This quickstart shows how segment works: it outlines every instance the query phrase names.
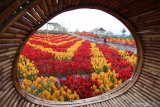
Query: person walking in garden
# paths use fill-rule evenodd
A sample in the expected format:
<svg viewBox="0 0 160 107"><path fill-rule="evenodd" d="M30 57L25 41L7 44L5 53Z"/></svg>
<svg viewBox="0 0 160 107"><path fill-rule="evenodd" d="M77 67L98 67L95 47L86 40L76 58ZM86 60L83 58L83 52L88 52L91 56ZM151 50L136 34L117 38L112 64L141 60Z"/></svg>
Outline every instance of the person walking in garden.
<svg viewBox="0 0 160 107"><path fill-rule="evenodd" d="M104 43L106 43L106 38L104 38Z"/></svg>
<svg viewBox="0 0 160 107"><path fill-rule="evenodd" d="M106 37L104 37L104 43L108 42L106 41Z"/></svg>

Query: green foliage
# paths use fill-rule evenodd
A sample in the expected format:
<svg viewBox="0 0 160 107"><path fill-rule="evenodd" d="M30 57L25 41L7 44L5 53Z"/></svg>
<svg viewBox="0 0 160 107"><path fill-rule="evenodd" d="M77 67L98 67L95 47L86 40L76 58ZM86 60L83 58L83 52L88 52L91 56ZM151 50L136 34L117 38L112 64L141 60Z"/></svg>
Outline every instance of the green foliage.
<svg viewBox="0 0 160 107"><path fill-rule="evenodd" d="M108 72L108 70L107 66L104 66L103 68L104 72Z"/></svg>
<svg viewBox="0 0 160 107"><path fill-rule="evenodd" d="M107 37L114 38L120 38L124 39L133 40L134 39L132 35L131 34L123 36L121 35L117 35L113 34L115 35L109 36Z"/></svg>

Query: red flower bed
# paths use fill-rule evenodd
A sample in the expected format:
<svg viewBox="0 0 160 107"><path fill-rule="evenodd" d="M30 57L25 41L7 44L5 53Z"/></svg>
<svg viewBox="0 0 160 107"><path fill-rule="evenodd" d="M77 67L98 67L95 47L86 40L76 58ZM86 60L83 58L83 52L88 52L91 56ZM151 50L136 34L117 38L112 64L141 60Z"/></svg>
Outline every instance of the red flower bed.
<svg viewBox="0 0 160 107"><path fill-rule="evenodd" d="M69 87L67 88L71 89L72 92L76 91L76 92L80 97L81 99L86 98L92 97L95 96L94 91L91 87L95 84L96 84L93 80L92 81L90 76L81 77L83 76L75 75L71 75L73 76L67 76L67 79L65 80L60 80L61 84L64 84L62 85Z"/></svg>
<svg viewBox="0 0 160 107"><path fill-rule="evenodd" d="M54 55L47 52L42 51L38 49L36 49L26 44L23 49L21 53L23 55L31 60L36 61L36 60L45 59L53 58L54 56Z"/></svg>
<svg viewBox="0 0 160 107"><path fill-rule="evenodd" d="M77 50L74 54L74 58L73 56L72 60L62 60L62 61L51 59L49 60L43 59L36 62L35 61L35 65L39 68L40 74L40 75L44 75L49 74L56 76L55 75L59 77L62 76L78 74L87 74L92 72L91 57L90 49L91 45L90 47L90 42L88 41L83 42L82 44Z"/></svg>

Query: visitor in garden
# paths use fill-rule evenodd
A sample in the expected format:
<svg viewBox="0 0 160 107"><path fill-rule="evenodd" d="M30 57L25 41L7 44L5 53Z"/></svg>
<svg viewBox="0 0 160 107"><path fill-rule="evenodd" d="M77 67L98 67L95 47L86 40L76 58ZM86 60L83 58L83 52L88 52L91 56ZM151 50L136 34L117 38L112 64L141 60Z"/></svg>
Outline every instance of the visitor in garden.
<svg viewBox="0 0 160 107"><path fill-rule="evenodd" d="M104 43L106 43L106 38L104 38Z"/></svg>

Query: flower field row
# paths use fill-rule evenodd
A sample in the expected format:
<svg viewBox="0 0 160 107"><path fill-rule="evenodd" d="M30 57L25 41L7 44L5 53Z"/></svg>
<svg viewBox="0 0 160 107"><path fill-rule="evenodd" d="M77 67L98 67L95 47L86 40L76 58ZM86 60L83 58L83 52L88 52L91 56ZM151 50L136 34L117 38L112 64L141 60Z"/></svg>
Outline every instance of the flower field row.
<svg viewBox="0 0 160 107"><path fill-rule="evenodd" d="M107 41L110 42L117 43L121 44L126 45L136 46L135 41L136 40L129 40L121 38L107 38Z"/></svg>
<svg viewBox="0 0 160 107"><path fill-rule="evenodd" d="M111 89L116 88L123 82L131 77L135 69L136 59L136 55L130 51L122 50L117 50L116 48L101 44L93 43L89 41L78 38L70 35L58 34L51 34L47 35L41 34L35 34L31 36L31 37L24 47L22 51L19 59L17 73L18 71L18 81L22 88L28 92L34 95L44 99L56 101L68 101L75 100L92 97L104 93L109 92Z"/></svg>
<svg viewBox="0 0 160 107"><path fill-rule="evenodd" d="M81 36L84 36L89 37L98 38L98 36L94 34L85 32L77 32L75 33Z"/></svg>
<svg viewBox="0 0 160 107"><path fill-rule="evenodd" d="M112 38L110 37L105 40L108 42L116 43L120 44L132 46L136 46L135 41L136 40L130 40L123 38ZM77 35L89 37L98 38L100 39L98 40L103 40L104 39L104 37L100 38L96 35L91 33L83 32L76 32ZM102 39L102 38L103 38L103 39Z"/></svg>

